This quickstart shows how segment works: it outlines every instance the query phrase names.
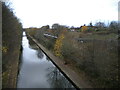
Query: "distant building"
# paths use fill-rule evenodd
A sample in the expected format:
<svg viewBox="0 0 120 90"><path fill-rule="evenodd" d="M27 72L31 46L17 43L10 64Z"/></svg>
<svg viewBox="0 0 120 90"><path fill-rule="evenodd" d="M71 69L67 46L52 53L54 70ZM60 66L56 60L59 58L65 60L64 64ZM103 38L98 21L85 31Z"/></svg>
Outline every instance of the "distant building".
<svg viewBox="0 0 120 90"><path fill-rule="evenodd" d="M74 32L76 30L74 29L70 29L70 31Z"/></svg>
<svg viewBox="0 0 120 90"><path fill-rule="evenodd" d="M80 28L78 27L72 27L74 28L70 28L69 31L73 32L80 31Z"/></svg>

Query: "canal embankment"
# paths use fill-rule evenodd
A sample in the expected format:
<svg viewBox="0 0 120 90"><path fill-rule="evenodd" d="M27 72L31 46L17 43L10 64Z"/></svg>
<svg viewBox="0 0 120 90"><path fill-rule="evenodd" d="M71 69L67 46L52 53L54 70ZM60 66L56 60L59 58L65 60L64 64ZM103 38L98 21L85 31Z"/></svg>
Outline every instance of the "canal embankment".
<svg viewBox="0 0 120 90"><path fill-rule="evenodd" d="M16 88L17 75L19 66L18 64L19 62L20 53L22 34L23 30L22 25L20 21L18 19L14 14L12 9L4 2L0 5L2 5L2 20L3 18L2 25L2 45L1 49L2 53L2 89L7 88Z"/></svg>
<svg viewBox="0 0 120 90"><path fill-rule="evenodd" d="M80 77L80 74L77 74L79 73L74 70L75 67L72 66L68 64L66 64L68 65L64 64L63 60L62 60L59 58L53 55L52 52L47 49L42 45L35 39L31 36L27 34L28 37L32 39L41 50L46 54L55 65L59 68L70 81L78 88L92 88L92 87L89 82L85 79L85 76L84 78L82 74Z"/></svg>
<svg viewBox="0 0 120 90"><path fill-rule="evenodd" d="M75 87L64 75L51 61L41 50L30 38L27 38L25 32L23 32L22 45L23 48L20 61L21 61L20 65L19 66L20 70L19 71L17 83L17 88L71 88L76 90Z"/></svg>

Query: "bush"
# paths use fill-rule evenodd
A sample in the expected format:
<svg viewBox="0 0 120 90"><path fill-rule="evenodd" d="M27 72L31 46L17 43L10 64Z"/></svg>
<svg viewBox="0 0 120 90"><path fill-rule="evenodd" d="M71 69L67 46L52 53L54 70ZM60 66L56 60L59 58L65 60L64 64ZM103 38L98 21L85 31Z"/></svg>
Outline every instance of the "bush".
<svg viewBox="0 0 120 90"><path fill-rule="evenodd" d="M74 46L71 46L71 43L67 41L65 41L63 42L62 51L62 56L66 58L72 60L70 59L75 59L73 58L75 53L76 53L76 50Z"/></svg>

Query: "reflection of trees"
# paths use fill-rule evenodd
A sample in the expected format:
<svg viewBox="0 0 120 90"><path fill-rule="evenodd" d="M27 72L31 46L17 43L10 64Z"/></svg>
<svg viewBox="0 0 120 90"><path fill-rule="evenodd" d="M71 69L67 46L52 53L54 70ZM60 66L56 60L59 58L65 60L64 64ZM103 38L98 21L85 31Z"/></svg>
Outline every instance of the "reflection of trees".
<svg viewBox="0 0 120 90"><path fill-rule="evenodd" d="M49 57L47 56L46 55L46 60L51 61Z"/></svg>
<svg viewBox="0 0 120 90"><path fill-rule="evenodd" d="M31 38L27 37L27 38L29 41L29 43L31 46L36 45Z"/></svg>
<svg viewBox="0 0 120 90"><path fill-rule="evenodd" d="M43 54L41 50L38 50L37 53L38 58L42 59L44 55Z"/></svg>
<svg viewBox="0 0 120 90"><path fill-rule="evenodd" d="M50 83L53 89L54 88L73 88L73 86L63 75L56 67L51 67L50 69L51 71L48 75L49 79L48 80Z"/></svg>
<svg viewBox="0 0 120 90"><path fill-rule="evenodd" d="M35 43L31 38L27 37L27 39L29 40L29 44L30 46L28 47L36 50L38 49L38 47Z"/></svg>

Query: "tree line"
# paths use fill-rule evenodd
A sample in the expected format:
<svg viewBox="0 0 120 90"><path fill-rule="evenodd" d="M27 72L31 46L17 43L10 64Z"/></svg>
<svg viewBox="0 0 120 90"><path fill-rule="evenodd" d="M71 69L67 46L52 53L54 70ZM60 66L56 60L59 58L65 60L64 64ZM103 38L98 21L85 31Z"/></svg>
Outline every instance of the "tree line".
<svg viewBox="0 0 120 90"><path fill-rule="evenodd" d="M15 15L9 5L5 5L7 4L4 2L2 2L2 68L3 66L2 71L2 80L3 82L2 87L4 88L8 88L12 87L10 88L16 87L17 74L18 70L19 59L20 51L22 36L22 25L19 20Z"/></svg>

